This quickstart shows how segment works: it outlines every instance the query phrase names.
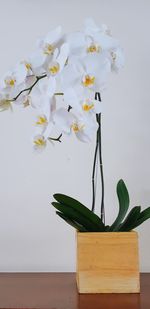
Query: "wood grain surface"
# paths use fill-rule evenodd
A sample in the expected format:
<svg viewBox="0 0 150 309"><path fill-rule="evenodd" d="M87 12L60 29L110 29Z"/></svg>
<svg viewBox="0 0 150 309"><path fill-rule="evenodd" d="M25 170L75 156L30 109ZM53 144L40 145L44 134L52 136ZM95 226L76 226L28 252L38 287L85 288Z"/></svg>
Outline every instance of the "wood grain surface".
<svg viewBox="0 0 150 309"><path fill-rule="evenodd" d="M75 273L0 273L0 308L19 309L17 308L31 309L35 308L42 309L150 309L150 274L141 274L141 294L78 294L76 286Z"/></svg>
<svg viewBox="0 0 150 309"><path fill-rule="evenodd" d="M80 293L137 293L140 291L139 278L139 263L138 240L138 233L134 231L130 232L116 232L106 233L108 232L100 233L81 233L77 232L77 277L78 289Z"/></svg>

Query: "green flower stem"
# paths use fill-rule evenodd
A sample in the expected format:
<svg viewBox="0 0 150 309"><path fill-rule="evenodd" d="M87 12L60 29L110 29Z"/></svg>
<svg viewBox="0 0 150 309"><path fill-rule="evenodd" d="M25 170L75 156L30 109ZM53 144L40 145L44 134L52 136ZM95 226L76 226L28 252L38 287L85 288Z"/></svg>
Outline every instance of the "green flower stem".
<svg viewBox="0 0 150 309"><path fill-rule="evenodd" d="M61 143L62 132L57 138L49 137L48 140L57 141Z"/></svg>
<svg viewBox="0 0 150 309"><path fill-rule="evenodd" d="M36 80L31 86L20 91L17 95L15 95L17 96L12 99L8 100L8 101L12 102L17 100L21 94L28 91L28 94L30 94L35 85L39 82L39 80L43 79L43 78L47 77L47 74L44 74L40 76L36 76ZM64 95L64 93L55 93L55 95L59 96Z"/></svg>
<svg viewBox="0 0 150 309"><path fill-rule="evenodd" d="M98 152L99 150L99 160L100 168L101 186L101 204L100 213L102 222L105 223L105 216L104 199L104 179L103 170L102 153L101 136L101 114L97 114L96 117L97 123L98 121L98 127L96 140L96 144L95 149L93 166L92 179L92 210L94 213L95 207L95 197L96 199L95 192L95 179L96 163ZM101 101L101 98L100 93L95 93L95 99Z"/></svg>
<svg viewBox="0 0 150 309"><path fill-rule="evenodd" d="M22 93L28 91L28 94L30 94L30 93L34 87L39 81L40 80L46 77L47 76L45 73L44 75L38 76L37 75L36 80L30 87L26 88L19 92L19 94L11 100L9 101L16 101Z"/></svg>
<svg viewBox="0 0 150 309"><path fill-rule="evenodd" d="M95 191L95 180L96 164L97 159L98 145L99 141L98 136L98 130L97 132L96 143L94 155L93 169L92 174L92 210L94 213L95 209L95 200L96 196Z"/></svg>
<svg viewBox="0 0 150 309"><path fill-rule="evenodd" d="M99 160L100 168L101 184L101 211L100 213L102 222L105 223L105 215L104 198L104 177L103 170L102 153L102 145L101 140L102 142L101 137L101 115L100 113L97 117L97 121L99 125L98 133L99 143Z"/></svg>

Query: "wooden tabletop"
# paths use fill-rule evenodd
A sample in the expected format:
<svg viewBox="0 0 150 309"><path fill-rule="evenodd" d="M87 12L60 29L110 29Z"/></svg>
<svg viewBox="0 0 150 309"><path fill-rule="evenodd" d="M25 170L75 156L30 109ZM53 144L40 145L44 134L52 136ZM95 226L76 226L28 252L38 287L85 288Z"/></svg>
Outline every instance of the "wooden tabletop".
<svg viewBox="0 0 150 309"><path fill-rule="evenodd" d="M0 273L0 308L26 308L34 309L32 308L49 309L150 309L150 274L141 274L141 294L96 294L94 295L86 294L79 295L77 291L75 277L75 273Z"/></svg>

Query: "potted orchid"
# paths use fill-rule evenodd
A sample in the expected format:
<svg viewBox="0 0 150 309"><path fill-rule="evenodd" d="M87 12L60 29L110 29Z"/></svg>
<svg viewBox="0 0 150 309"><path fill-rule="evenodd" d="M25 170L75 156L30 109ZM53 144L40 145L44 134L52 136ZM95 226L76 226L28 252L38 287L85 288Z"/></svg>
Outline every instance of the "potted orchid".
<svg viewBox="0 0 150 309"><path fill-rule="evenodd" d="M73 134L82 142L90 142L96 137L96 143L94 155L92 177L92 204L90 209L71 197L61 194L54 194L55 201L51 203L55 208L58 216L77 230L77 285L80 293L139 292L139 277L138 244L137 233L132 230L150 217L150 207L142 211L140 206L133 207L127 216L129 205L129 193L123 180L119 180L117 187L117 194L119 202L119 209L117 217L111 225L106 224L104 201L104 181L101 142L101 117L102 107L101 96L106 86L110 72L118 72L124 63L124 56L118 40L114 39L106 25L97 26L92 18L85 19L83 30L77 32L64 35L60 26L50 32L43 38L38 40L36 51L18 63L12 71L6 73L1 80L0 87L0 107L1 111L12 109L16 105L34 108L37 112L37 118L35 124L35 132L33 140L33 148L40 153L50 143L61 142L64 137ZM96 180L96 171L100 166L101 188L101 216L96 215L95 210Z"/></svg>

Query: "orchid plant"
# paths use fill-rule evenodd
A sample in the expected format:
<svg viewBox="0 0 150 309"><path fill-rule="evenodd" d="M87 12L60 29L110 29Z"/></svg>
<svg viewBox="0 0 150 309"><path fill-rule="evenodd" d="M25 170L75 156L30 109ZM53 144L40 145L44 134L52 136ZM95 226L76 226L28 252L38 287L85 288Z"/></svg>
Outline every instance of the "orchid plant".
<svg viewBox="0 0 150 309"><path fill-rule="evenodd" d="M56 213L63 219L80 231L109 231L126 230L128 225L128 230L138 225L150 217L150 208L146 209L146 214L140 211L140 208L133 209L123 223L129 204L129 199L127 190L123 181L120 181L117 186L117 191L120 207L118 216L114 223L110 226L105 225L104 192L104 183L101 142L101 115L102 109L101 94L106 87L110 72L118 72L124 63L124 55L117 39L113 38L110 31L106 25L97 26L91 17L85 20L82 31L67 34L63 34L60 26L48 33L45 37L38 40L36 50L29 56L20 61L13 69L5 74L0 82L0 111L12 109L16 104L24 108L31 107L35 109L37 115L34 124L34 131L33 144L34 150L40 152L45 149L48 143L61 142L65 135L69 136L73 134L82 142L91 142L96 134L96 143L94 157L92 177L92 205L91 210L72 198L58 194L53 196L58 201L51 204L57 209ZM98 158L99 162L102 188L101 207L100 218L95 213L95 204L96 174Z"/></svg>

